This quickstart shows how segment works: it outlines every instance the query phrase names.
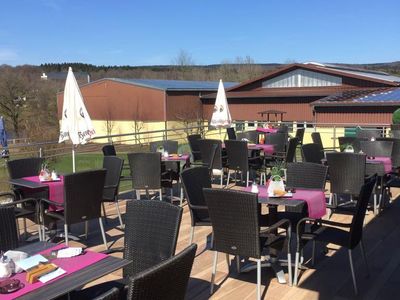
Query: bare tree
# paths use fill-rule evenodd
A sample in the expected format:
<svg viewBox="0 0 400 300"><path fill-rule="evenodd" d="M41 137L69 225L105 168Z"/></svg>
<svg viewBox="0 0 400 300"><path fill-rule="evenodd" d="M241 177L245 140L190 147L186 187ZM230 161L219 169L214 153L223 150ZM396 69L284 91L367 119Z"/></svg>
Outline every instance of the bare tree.
<svg viewBox="0 0 400 300"><path fill-rule="evenodd" d="M108 136L112 135L112 133L115 123L114 125L113 113L112 113L113 111L111 107L111 102L110 104L108 101L107 106L104 112L105 114L105 127L107 135ZM113 138L109 137L108 138L109 143L112 143L112 139Z"/></svg>

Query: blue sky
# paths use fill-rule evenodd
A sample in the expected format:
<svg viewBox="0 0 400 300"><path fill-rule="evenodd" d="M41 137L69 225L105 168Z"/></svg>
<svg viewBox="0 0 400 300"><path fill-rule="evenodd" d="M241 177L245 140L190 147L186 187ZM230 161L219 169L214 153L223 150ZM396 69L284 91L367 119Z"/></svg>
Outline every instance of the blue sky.
<svg viewBox="0 0 400 300"><path fill-rule="evenodd" d="M127 0L4 0L1 5L0 16L0 64L39 64L49 62L80 62L101 65L147 65L170 64L182 49L190 54L194 62L200 65L234 61L236 57L249 56L259 63L298 61L361 63L400 61L400 0L362 0L264 0L250 1L200 0L175 1Z"/></svg>

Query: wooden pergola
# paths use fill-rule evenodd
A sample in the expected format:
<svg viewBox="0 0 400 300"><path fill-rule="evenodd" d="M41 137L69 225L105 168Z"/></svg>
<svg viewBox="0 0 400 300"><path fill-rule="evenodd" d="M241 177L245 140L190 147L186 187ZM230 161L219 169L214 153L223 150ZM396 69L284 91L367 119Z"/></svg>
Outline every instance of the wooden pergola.
<svg viewBox="0 0 400 300"><path fill-rule="evenodd" d="M261 115L261 117L262 119L265 114L267 116L267 120L269 123L270 119L270 115L275 115L275 121L278 121L278 115L280 115L280 121L283 121L283 114L287 114L286 113L285 111L273 110L265 110L267 111L262 111L257 113Z"/></svg>

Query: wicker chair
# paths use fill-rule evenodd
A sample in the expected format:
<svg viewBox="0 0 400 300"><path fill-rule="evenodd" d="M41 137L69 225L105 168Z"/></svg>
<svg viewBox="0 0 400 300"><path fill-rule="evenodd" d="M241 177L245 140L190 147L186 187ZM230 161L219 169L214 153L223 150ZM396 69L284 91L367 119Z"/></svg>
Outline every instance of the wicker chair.
<svg viewBox="0 0 400 300"><path fill-rule="evenodd" d="M66 175L64 177L64 203L61 205L50 200L46 199L40 199L40 210L42 215L58 220L62 220L64 224L65 241L67 245L69 241L68 234L68 228L70 225L94 219L98 219L104 243L106 249L108 248L101 215L101 203L103 195L103 190L105 185L106 169L101 169L97 170L84 171ZM47 204L50 204L63 207L64 211L51 211L46 208Z"/></svg>
<svg viewBox="0 0 400 300"><path fill-rule="evenodd" d="M288 245L290 245L290 236L291 232L289 220L281 220L265 229L260 230L259 219L259 215L261 207L259 203L257 194L232 190L220 189L203 189L204 195L208 207L214 234L214 259L212 272L210 293L213 294L215 276L218 257L218 252L226 253L229 262L229 254L237 256L238 270L240 273L240 263L239 256L253 258L257 260L257 299L261 298L261 253L265 246L271 246L284 238L289 240ZM288 260L289 282L291 285L291 267L290 246L288 246ZM285 228L286 236L277 236L271 237L278 228Z"/></svg>
<svg viewBox="0 0 400 300"><path fill-rule="evenodd" d="M393 143L391 157L393 168L399 168L400 166L400 138L377 138L376 141L388 141Z"/></svg>
<svg viewBox="0 0 400 300"><path fill-rule="evenodd" d="M18 247L18 238L17 225L15 215L14 207L9 205L0 205L0 251L6 251L14 249Z"/></svg>
<svg viewBox="0 0 400 300"><path fill-rule="evenodd" d="M211 222L209 217L208 210L203 194L203 188L211 188L211 182L208 169L207 167L197 167L193 168L189 168L185 170L181 173L181 180L183 184L186 196L191 217L191 228L189 241L189 245L192 243L195 229L196 226L211 226Z"/></svg>
<svg viewBox="0 0 400 300"><path fill-rule="evenodd" d="M104 217L107 218L106 211L104 205L105 202L113 202L115 205L121 227L123 227L123 223L118 203L118 195L120 180L124 162L124 160L115 156L104 156L103 161L103 168L107 170L105 181L105 184L103 192L102 204Z"/></svg>
<svg viewBox="0 0 400 300"><path fill-rule="evenodd" d="M176 141L168 140L164 140L162 141L158 141L150 142L150 152L157 152L157 150L161 147L166 151L169 153L177 153L178 151L178 142Z"/></svg>
<svg viewBox="0 0 400 300"><path fill-rule="evenodd" d="M286 179L286 186L289 188L314 189L318 189L323 190L325 187L326 179L328 168L320 164L311 163L305 162L294 162L287 164Z"/></svg>
<svg viewBox="0 0 400 300"><path fill-rule="evenodd" d="M320 145L324 152L325 151L333 151L336 149L332 147L326 148L328 147L324 147L321 136L319 132L313 132L312 131L311 136L313 143L318 144Z"/></svg>
<svg viewBox="0 0 400 300"><path fill-rule="evenodd" d="M10 179L16 179L25 177L36 176L38 175L41 169L44 159L36 157L31 157L33 158L28 158L12 160L7 160L7 167ZM37 201L28 201L22 203L19 207L15 207L15 211L17 219L23 219L24 223L24 229L26 233L26 219L28 219L38 224L39 224L39 220L37 219L38 213ZM14 186L13 185L12 189L16 196L16 198L20 200L28 198L46 198L48 195L48 189L37 189L33 191L29 191L25 189Z"/></svg>
<svg viewBox="0 0 400 300"><path fill-rule="evenodd" d="M355 153L358 153L360 150L360 142L361 140L365 140L367 139L362 139L355 137L338 137L340 151L344 151L346 147L346 146L351 145L353 148Z"/></svg>
<svg viewBox="0 0 400 300"><path fill-rule="evenodd" d="M349 260L355 294L358 292L352 257L353 249L359 245L361 250L362 256L368 272L368 266L362 239L363 227L364 220L367 208L377 177L375 175L368 179L361 189L359 195L359 201L358 201L350 224L335 222L327 220L318 220L307 218L302 219L297 225L297 247L295 261L295 269L294 282L297 286L298 276L298 268L301 260L300 255L304 246L304 243L311 240L313 242L312 263L314 263L315 243L316 242L332 243L348 249ZM310 228L317 228L311 232L305 232L300 228L304 228L304 223L307 222L311 224Z"/></svg>
<svg viewBox="0 0 400 300"><path fill-rule="evenodd" d="M71 299L90 299L109 291L114 288L118 289L122 295L120 299L125 299L130 276L132 277L172 257L175 253L183 209L166 202L151 200L132 200L127 203L126 210L124 247L111 249L106 253L110 254L119 252L123 252L123 258L133 262L123 268L123 277L121 280L105 282L101 284L78 291L71 294Z"/></svg>
<svg viewBox="0 0 400 300"><path fill-rule="evenodd" d="M237 133L236 136L237 136L237 140L247 139L249 142L257 144L258 142L258 132L256 131L247 131L245 132Z"/></svg>
<svg viewBox="0 0 400 300"><path fill-rule="evenodd" d="M173 257L169 258L155 266L148 269L130 278L129 281L128 295L127 299L134 300L140 300L145 299L154 300L158 299L169 300L184 300L189 278L196 252L197 246L196 244L192 244L181 252Z"/></svg>
<svg viewBox="0 0 400 300"><path fill-rule="evenodd" d="M366 171L366 155L357 153L344 153L336 152L338 153L331 152L333 153L326 153L327 162L329 169L330 187L331 195L329 203L334 209L338 209L338 195L343 194L352 196L358 196L360 190L364 182Z"/></svg>
<svg viewBox="0 0 400 300"><path fill-rule="evenodd" d="M188 135L187 137L190 148L192 153L193 159L194 161L198 161L201 160L201 156L199 147L198 146L198 140L200 140L202 138L200 134L195 134L191 135Z"/></svg>
<svg viewBox="0 0 400 300"><path fill-rule="evenodd" d="M286 133L273 133L269 134L266 134L265 140L265 144L275 145L274 146L274 150L276 154L282 154L286 153L286 148L288 141L288 134Z"/></svg>
<svg viewBox="0 0 400 300"><path fill-rule="evenodd" d="M208 139L202 139L198 141L198 142L202 160L203 165L208 166L211 175L216 176L220 176L220 185L222 188L223 182L224 172L223 167L224 169L222 158L222 143L220 140Z"/></svg>
<svg viewBox="0 0 400 300"><path fill-rule="evenodd" d="M161 165L162 181L164 180L168 181L169 180L174 180L179 181L179 175L181 167L180 161L161 161ZM150 142L150 152L154 153L158 152L159 148L162 147L162 149L170 154L178 153L178 142L176 141L165 140L161 141Z"/></svg>
<svg viewBox="0 0 400 300"><path fill-rule="evenodd" d="M161 153L129 153L128 158L132 176L132 186L136 191L136 195L137 199L140 199L140 195L139 190L146 190L146 197L150 199L149 190L158 190L160 195L160 200L162 200L162 187L170 188L172 191L172 178L167 176L171 172L161 172Z"/></svg>
<svg viewBox="0 0 400 300"><path fill-rule="evenodd" d="M104 156L116 156L116 153L115 146L111 144L110 145L106 145L102 147L102 151Z"/></svg>
<svg viewBox="0 0 400 300"><path fill-rule="evenodd" d="M235 128L231 127L230 127L226 129L228 135L228 139L231 140L236 140L237 138L235 131Z"/></svg>
<svg viewBox="0 0 400 300"><path fill-rule="evenodd" d="M303 140L305 131L305 128L297 128L296 131L296 133L295 137L298 138L300 146L301 145L303 144Z"/></svg>
<svg viewBox="0 0 400 300"><path fill-rule="evenodd" d="M369 139L373 138L377 138L382 136L382 130L378 129L363 129L359 128L356 132L356 137L359 138L371 140Z"/></svg>
<svg viewBox="0 0 400 300"><path fill-rule="evenodd" d="M247 187L249 184L249 174L250 168L255 169L259 169L262 165L262 157L254 157L248 158L248 149L246 141L240 141L226 140L225 145L227 154L228 164L228 171L227 186L229 185L230 175L229 170L232 170L236 173L241 172L242 177L245 173L246 178L245 181Z"/></svg>
<svg viewBox="0 0 400 300"><path fill-rule="evenodd" d="M391 157L392 155L393 143L392 141L360 141L360 147L361 151L365 153L368 157L380 157L378 156L385 157Z"/></svg>
<svg viewBox="0 0 400 300"><path fill-rule="evenodd" d="M322 149L321 145L313 143L309 143L311 144L303 144L302 147L302 151L303 161L313 163L322 164L323 159L325 158L323 149Z"/></svg>

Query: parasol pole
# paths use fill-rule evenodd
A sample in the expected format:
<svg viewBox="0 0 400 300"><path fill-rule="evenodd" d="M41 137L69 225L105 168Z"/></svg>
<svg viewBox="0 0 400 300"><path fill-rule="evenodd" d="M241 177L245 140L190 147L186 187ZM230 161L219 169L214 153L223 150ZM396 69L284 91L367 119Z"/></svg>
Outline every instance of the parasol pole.
<svg viewBox="0 0 400 300"><path fill-rule="evenodd" d="M75 159L75 146L76 145L72 144L72 162L73 172L74 174L76 170Z"/></svg>

